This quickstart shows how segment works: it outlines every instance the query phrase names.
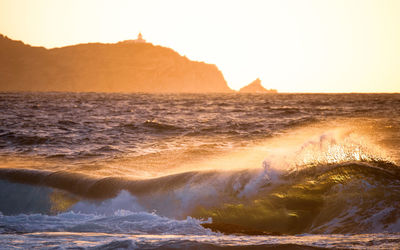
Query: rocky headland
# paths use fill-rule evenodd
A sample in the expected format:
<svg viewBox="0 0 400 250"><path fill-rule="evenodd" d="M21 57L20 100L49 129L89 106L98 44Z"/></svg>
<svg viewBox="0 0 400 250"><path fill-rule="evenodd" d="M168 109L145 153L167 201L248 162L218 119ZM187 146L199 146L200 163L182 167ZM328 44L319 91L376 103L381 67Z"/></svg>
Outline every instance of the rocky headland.
<svg viewBox="0 0 400 250"><path fill-rule="evenodd" d="M47 49L43 47L34 47L19 41L12 40L0 34L0 91L46 91L95 92L145 92L156 93L160 92L197 93L222 92L234 92L228 86L221 72L215 65L192 61L169 48L154 45L150 43L130 41L111 44L96 43L82 44L57 48Z"/></svg>

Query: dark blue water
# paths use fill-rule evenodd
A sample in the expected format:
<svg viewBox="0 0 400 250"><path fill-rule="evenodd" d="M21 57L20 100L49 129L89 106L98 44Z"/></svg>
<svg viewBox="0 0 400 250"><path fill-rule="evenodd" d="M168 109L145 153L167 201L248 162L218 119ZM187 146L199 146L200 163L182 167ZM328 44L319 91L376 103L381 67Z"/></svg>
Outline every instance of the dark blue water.
<svg viewBox="0 0 400 250"><path fill-rule="evenodd" d="M208 95L170 94L38 93L1 93L0 98L0 242L3 248L50 248L97 247L101 249L126 248L204 248L217 249L223 247L251 248L259 246L289 248L293 247L396 248L400 243L400 150L400 94L214 94Z"/></svg>

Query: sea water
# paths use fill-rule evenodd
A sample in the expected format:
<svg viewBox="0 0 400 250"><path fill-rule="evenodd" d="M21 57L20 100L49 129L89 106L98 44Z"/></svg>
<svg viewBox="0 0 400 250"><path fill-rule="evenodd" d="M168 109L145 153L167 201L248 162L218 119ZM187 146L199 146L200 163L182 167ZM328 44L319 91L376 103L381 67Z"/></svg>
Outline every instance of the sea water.
<svg viewBox="0 0 400 250"><path fill-rule="evenodd" d="M395 249L400 247L400 94L137 94L75 93L0 93L0 249L117 249L198 248L202 249L275 247L279 249L348 248L372 248Z"/></svg>

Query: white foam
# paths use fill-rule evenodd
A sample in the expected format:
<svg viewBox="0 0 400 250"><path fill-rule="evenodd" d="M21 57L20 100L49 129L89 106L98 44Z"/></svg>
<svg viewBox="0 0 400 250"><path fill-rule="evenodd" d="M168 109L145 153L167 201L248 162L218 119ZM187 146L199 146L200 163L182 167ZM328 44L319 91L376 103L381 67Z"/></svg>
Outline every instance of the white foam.
<svg viewBox="0 0 400 250"><path fill-rule="evenodd" d="M120 210L134 212L147 211L138 204L136 196L131 195L128 191L123 190L114 198L97 202L93 201L83 201L79 202L72 207L71 211L77 212L79 213L94 214L111 215L115 213L116 211Z"/></svg>
<svg viewBox="0 0 400 250"><path fill-rule="evenodd" d="M53 216L38 214L32 214L30 215L22 214L14 216L4 216L0 217L0 223L4 231L17 232L44 232L48 231L57 232L85 232L108 233L124 233L147 234L174 234L207 235L212 233L209 229L205 229L201 225L204 221L199 220L189 217L183 220L176 220L161 216L154 213L142 212L129 212L120 210L113 214L108 216L93 214L85 214L72 212L63 213Z"/></svg>
<svg viewBox="0 0 400 250"><path fill-rule="evenodd" d="M113 234L79 233L67 232L63 233L46 232L42 233L13 235L4 235L0 234L0 244L2 248L11 249L19 248L30 249L44 248L53 249L72 249L80 248L91 249L158 249L162 248L177 249L200 249L214 247L227 248L232 247L247 248L245 247L268 248L274 247L279 248L286 248L289 244L299 248L313 247L324 248L355 249L397 249L400 241L400 235L396 234L363 234L355 235L325 234L321 235L309 234L290 236L252 236L218 235L147 235Z"/></svg>

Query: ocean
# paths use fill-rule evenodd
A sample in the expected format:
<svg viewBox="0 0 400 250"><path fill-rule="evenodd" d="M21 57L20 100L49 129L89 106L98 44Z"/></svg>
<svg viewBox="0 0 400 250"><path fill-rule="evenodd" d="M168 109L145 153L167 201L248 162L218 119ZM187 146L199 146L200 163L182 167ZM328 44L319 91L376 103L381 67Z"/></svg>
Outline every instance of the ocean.
<svg viewBox="0 0 400 250"><path fill-rule="evenodd" d="M0 93L0 249L260 249L312 249L329 248L352 249L400 249L400 94L133 94L111 93L27 93Z"/></svg>

